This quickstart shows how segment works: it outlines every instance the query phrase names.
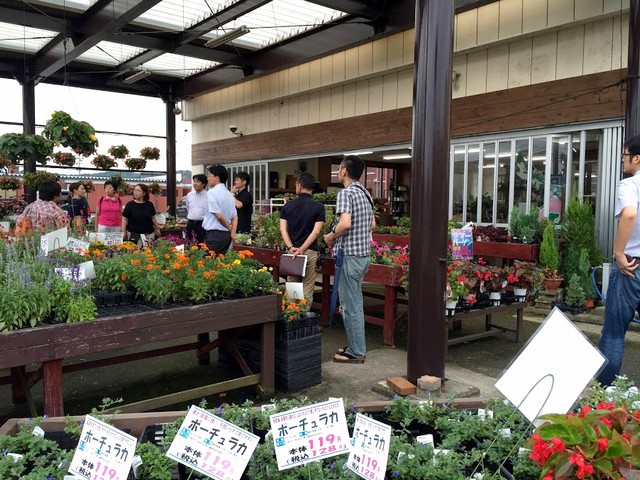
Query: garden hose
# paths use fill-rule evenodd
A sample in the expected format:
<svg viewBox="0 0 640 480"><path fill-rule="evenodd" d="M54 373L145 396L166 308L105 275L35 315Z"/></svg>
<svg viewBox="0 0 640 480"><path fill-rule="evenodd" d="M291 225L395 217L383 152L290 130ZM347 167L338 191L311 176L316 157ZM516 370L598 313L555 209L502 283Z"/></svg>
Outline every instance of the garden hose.
<svg viewBox="0 0 640 480"><path fill-rule="evenodd" d="M592 272L592 280L596 291L603 304L606 304L605 298L599 288L595 277L596 269L601 269L604 267L600 266L596 266L598 267L593 267ZM634 318L632 321L636 323L640 323L640 319L638 316L634 316ZM635 313L640 314L640 311Z"/></svg>

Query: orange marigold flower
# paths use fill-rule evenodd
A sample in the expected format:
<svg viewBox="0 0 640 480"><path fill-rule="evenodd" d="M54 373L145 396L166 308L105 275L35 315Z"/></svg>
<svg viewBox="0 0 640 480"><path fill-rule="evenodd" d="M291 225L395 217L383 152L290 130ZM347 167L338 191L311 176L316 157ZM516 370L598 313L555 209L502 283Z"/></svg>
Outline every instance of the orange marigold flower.
<svg viewBox="0 0 640 480"><path fill-rule="evenodd" d="M196 272L192 269L189 269L187 273L191 275L192 275Z"/></svg>
<svg viewBox="0 0 640 480"><path fill-rule="evenodd" d="M141 264L141 260L137 259L133 259L135 260L131 260L131 264L135 266L139 265Z"/></svg>
<svg viewBox="0 0 640 480"><path fill-rule="evenodd" d="M169 275L170 271L168 270L163 270L163 274L165 275Z"/></svg>
<svg viewBox="0 0 640 480"><path fill-rule="evenodd" d="M300 304L302 305L306 305L307 304L307 300L304 298L300 300Z"/></svg>
<svg viewBox="0 0 640 480"><path fill-rule="evenodd" d="M165 259L169 259L171 256L170 254L165 254L164 257Z"/></svg>
<svg viewBox="0 0 640 480"><path fill-rule="evenodd" d="M199 249L199 247L195 245L194 245L192 246L191 246L190 250L194 251Z"/></svg>
<svg viewBox="0 0 640 480"><path fill-rule="evenodd" d="M146 268L148 272L149 271L153 269L153 265L152 264L148 264Z"/></svg>
<svg viewBox="0 0 640 480"><path fill-rule="evenodd" d="M252 251L248 250L244 250L239 253L241 253L247 257L253 257L254 255L254 253Z"/></svg>
<svg viewBox="0 0 640 480"><path fill-rule="evenodd" d="M179 270L181 268L181 264L177 262L173 264L173 268L176 270Z"/></svg>
<svg viewBox="0 0 640 480"><path fill-rule="evenodd" d="M127 279L127 275L124 273L122 273L120 277L121 281L125 281Z"/></svg>
<svg viewBox="0 0 640 480"><path fill-rule="evenodd" d="M200 260L196 262L198 267L203 268L205 264L204 261Z"/></svg>
<svg viewBox="0 0 640 480"><path fill-rule="evenodd" d="M189 260L190 259L186 256L182 254L178 254L177 257L177 259L181 262L188 262Z"/></svg>
<svg viewBox="0 0 640 480"><path fill-rule="evenodd" d="M209 271L205 271L203 274L206 279L210 279L211 277L211 273Z"/></svg>

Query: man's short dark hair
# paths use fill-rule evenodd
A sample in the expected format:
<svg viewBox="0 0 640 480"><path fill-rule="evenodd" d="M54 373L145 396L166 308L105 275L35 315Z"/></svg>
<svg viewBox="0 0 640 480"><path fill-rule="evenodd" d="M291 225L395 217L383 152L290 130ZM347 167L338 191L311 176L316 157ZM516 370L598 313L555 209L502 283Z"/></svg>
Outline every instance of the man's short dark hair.
<svg viewBox="0 0 640 480"><path fill-rule="evenodd" d="M341 163L341 166L346 168L348 176L353 180L359 180L363 173L365 168L365 163L359 156L355 155L349 155L345 156Z"/></svg>
<svg viewBox="0 0 640 480"><path fill-rule="evenodd" d="M74 182L69 185L69 190L72 195L81 185L84 185L80 182Z"/></svg>
<svg viewBox="0 0 640 480"><path fill-rule="evenodd" d="M202 174L197 174L192 176L192 181L196 180L205 185L207 184L207 179L206 175Z"/></svg>
<svg viewBox="0 0 640 480"><path fill-rule="evenodd" d="M109 180L108 180L104 182L104 189L105 187L110 185L111 186L115 189L116 189L116 187L113 181Z"/></svg>
<svg viewBox="0 0 640 480"><path fill-rule="evenodd" d="M208 169L211 174L215 176L219 177L219 181L224 184L225 183L226 183L229 177L227 169L223 165L217 164L210 166Z"/></svg>
<svg viewBox="0 0 640 480"><path fill-rule="evenodd" d="M234 179L238 178L241 180L246 182L246 187L248 188L250 184L250 179L251 179L250 175L247 172L243 171L239 171L241 172L237 172L234 176Z"/></svg>
<svg viewBox="0 0 640 480"><path fill-rule="evenodd" d="M309 172L304 172L299 175L297 181L301 188L308 190L313 191L315 184L315 179L312 174L308 173Z"/></svg>
<svg viewBox="0 0 640 480"><path fill-rule="evenodd" d="M45 181L40 184L38 191L38 195L40 200L53 201L56 197L61 195L61 186L58 182L52 181Z"/></svg>
<svg viewBox="0 0 640 480"><path fill-rule="evenodd" d="M640 155L640 135L636 135L627 139L624 145L624 148L628 149L630 154L633 156L638 155Z"/></svg>

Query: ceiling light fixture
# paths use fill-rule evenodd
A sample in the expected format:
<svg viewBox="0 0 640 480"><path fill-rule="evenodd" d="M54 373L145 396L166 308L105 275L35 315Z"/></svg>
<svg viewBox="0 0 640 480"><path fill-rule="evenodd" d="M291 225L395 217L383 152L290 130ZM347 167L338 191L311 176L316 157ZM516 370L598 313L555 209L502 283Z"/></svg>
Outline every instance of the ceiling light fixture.
<svg viewBox="0 0 640 480"><path fill-rule="evenodd" d="M359 155L357 156L364 155L372 154L375 152L371 151L357 151L355 152L344 152L343 154L344 156L353 155Z"/></svg>
<svg viewBox="0 0 640 480"><path fill-rule="evenodd" d="M141 70L128 77L123 79L123 83L127 84L131 84L134 83L151 75L151 72L147 70Z"/></svg>
<svg viewBox="0 0 640 480"><path fill-rule="evenodd" d="M396 160L412 158L412 155L410 154L393 154L395 155L391 155L383 156L384 161L385 160Z"/></svg>
<svg viewBox="0 0 640 480"><path fill-rule="evenodd" d="M205 47L212 48L225 44L242 36L250 32L250 29L244 25L221 35L215 38L208 40L204 45Z"/></svg>

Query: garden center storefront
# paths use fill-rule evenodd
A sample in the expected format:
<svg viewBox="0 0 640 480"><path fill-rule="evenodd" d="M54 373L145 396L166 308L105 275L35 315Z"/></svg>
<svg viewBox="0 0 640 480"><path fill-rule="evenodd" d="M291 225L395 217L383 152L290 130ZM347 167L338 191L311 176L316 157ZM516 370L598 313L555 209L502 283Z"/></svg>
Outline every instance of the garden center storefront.
<svg viewBox="0 0 640 480"><path fill-rule="evenodd" d="M558 223L562 220L562 213L574 195L593 204L596 217L598 240L603 251L609 251L613 245L614 219L612 215L615 187L621 173L619 158L622 142L622 123L611 122L551 129L514 132L497 135L452 140L450 170L449 217L455 221L507 226L513 209L517 208L526 213L537 207L542 215Z"/></svg>

